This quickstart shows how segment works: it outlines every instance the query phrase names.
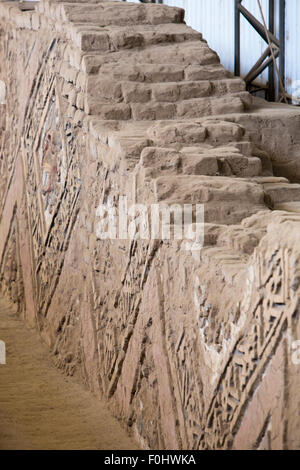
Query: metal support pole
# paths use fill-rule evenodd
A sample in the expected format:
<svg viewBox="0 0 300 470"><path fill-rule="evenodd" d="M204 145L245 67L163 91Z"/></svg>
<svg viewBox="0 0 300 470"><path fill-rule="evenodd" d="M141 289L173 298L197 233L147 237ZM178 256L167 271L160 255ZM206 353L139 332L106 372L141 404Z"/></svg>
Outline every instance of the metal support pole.
<svg viewBox="0 0 300 470"><path fill-rule="evenodd" d="M273 61L270 62L269 69L268 77L269 82L268 91L268 100L271 101L275 101L275 70ZM275 4L274 0L269 0L269 30L273 35L275 32Z"/></svg>
<svg viewBox="0 0 300 470"><path fill-rule="evenodd" d="M279 25L280 45L280 49L279 70L282 81L282 82L285 86L285 27L286 5L286 1L284 0L280 0L279 7Z"/></svg>
<svg viewBox="0 0 300 470"><path fill-rule="evenodd" d="M240 7L239 9L242 0L235 0L235 74L236 76L240 76L240 58L241 54L240 41Z"/></svg>

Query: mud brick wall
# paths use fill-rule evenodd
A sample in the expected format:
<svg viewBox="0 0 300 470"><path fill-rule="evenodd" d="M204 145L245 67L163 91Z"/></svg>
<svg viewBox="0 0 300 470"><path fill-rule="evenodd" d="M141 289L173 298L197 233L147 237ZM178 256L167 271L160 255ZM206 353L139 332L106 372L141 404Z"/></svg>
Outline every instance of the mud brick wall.
<svg viewBox="0 0 300 470"><path fill-rule="evenodd" d="M162 5L93 0L66 2L0 2L0 79L5 85L5 101L0 106L0 277L2 293L10 298L28 324L38 329L50 348L55 364L67 374L76 375L96 394L107 399L108 404L143 448L158 449L299 448L299 368L292 360L292 341L299 339L299 239L300 207L299 110L283 105L272 105L253 99L245 90L244 82L226 71L200 34L185 25L183 10ZM152 240L99 240L96 231L98 205L110 201L117 203L121 195L133 203L203 203L205 208L205 245L198 258L180 249L180 242Z"/></svg>

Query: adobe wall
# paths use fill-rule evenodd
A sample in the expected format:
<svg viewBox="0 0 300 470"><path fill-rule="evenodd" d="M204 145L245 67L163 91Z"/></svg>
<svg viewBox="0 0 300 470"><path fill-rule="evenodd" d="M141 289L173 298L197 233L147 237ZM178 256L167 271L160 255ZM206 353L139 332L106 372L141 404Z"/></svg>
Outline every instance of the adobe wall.
<svg viewBox="0 0 300 470"><path fill-rule="evenodd" d="M106 398L111 408L144 449L299 448L299 366L293 363L293 340L299 339L299 262L298 233L300 218L299 111L290 107L253 102L241 79L230 76L200 34L185 25L181 9L157 5L95 0L88 2L41 1L37 4L0 2L0 79L6 84L6 100L1 109L0 248L0 276L2 292L14 302L28 324L37 328L49 346L55 362L66 374L77 375L94 393ZM183 250L180 241L154 240L101 240L97 238L97 206L104 203L116 204L123 194L130 203L203 203L205 212L205 245L199 256Z"/></svg>

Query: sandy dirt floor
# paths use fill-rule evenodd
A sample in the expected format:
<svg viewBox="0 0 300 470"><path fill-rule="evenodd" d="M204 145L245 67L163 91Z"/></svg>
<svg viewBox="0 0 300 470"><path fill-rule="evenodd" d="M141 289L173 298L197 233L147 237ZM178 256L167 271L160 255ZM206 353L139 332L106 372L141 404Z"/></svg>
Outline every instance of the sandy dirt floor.
<svg viewBox="0 0 300 470"><path fill-rule="evenodd" d="M55 368L51 361L48 349L42 342L37 332L28 329L16 315L8 304L0 299L0 339L6 343L6 365L0 365L0 449L97 449L112 450L121 449L137 449L136 445L107 410L105 403L102 403L73 379L66 377Z"/></svg>

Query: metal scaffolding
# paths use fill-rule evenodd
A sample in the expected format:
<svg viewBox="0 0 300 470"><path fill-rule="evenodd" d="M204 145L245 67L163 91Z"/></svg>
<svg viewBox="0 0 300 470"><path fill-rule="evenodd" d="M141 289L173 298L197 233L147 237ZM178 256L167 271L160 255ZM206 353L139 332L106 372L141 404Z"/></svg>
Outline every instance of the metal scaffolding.
<svg viewBox="0 0 300 470"><path fill-rule="evenodd" d="M258 59L251 69L244 76L248 91L252 93L264 92L266 99L270 101L283 100L287 101L287 94L285 90L285 34L286 0L268 0L269 13L267 19L265 19L260 0L257 0L260 8L262 18L260 20L244 6L243 0L234 0L235 4L234 41L234 71L236 76L241 76L241 63L243 60L241 49L241 35L243 34L241 26L241 16L244 17L266 44L266 49ZM262 83L258 79L267 68L268 70L268 83ZM138 0L142 3L156 3L163 4L165 0ZM277 36L274 29L279 29ZM122 0L126 2L131 0Z"/></svg>
<svg viewBox="0 0 300 470"><path fill-rule="evenodd" d="M266 43L267 47L266 49L245 77L247 87L250 92L255 92L264 90L266 94L266 98L270 101L275 101L276 97L276 81L280 82L282 88L285 81L285 0L279 0L279 39L275 35L275 0L269 0L269 10L268 27L257 19L251 12L244 7L241 0L235 0L235 75L240 76L241 60L241 15L246 19ZM267 85L263 86L255 84L257 77L268 67L269 78ZM276 60L279 56L279 67L277 67ZM284 95L284 89L281 89L281 95Z"/></svg>

